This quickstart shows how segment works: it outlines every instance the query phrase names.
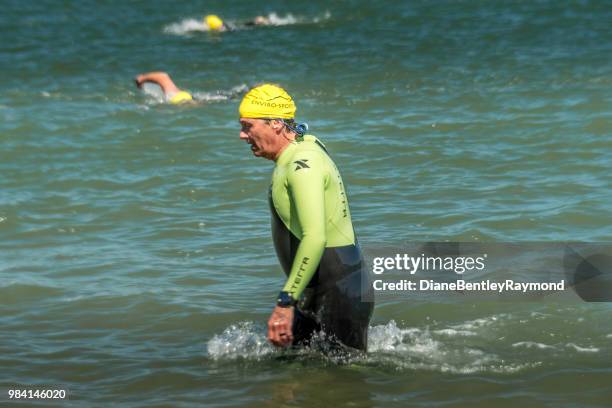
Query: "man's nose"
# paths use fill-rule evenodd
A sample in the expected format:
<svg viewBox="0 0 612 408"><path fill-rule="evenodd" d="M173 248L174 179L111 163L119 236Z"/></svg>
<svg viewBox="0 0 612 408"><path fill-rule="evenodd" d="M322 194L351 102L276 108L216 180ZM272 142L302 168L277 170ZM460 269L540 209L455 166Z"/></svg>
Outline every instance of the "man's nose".
<svg viewBox="0 0 612 408"><path fill-rule="evenodd" d="M246 140L248 139L248 135L243 131L240 131L239 136L240 139L242 140Z"/></svg>

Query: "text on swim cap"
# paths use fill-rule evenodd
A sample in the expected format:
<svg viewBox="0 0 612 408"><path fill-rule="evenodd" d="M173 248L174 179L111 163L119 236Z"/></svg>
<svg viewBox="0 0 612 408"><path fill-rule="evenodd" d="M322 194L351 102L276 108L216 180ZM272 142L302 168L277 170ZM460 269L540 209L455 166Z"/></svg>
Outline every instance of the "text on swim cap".
<svg viewBox="0 0 612 408"><path fill-rule="evenodd" d="M288 103L283 104L274 102L261 101L257 100L251 100L252 104L271 108L276 109L276 108L283 109L287 109L292 108L293 104L286 104Z"/></svg>

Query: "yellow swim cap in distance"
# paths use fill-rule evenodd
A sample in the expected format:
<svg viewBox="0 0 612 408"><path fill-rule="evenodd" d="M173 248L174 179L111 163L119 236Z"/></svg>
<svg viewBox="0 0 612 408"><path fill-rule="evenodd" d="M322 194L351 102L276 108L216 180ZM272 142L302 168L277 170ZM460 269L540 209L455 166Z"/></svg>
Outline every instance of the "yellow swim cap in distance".
<svg viewBox="0 0 612 408"><path fill-rule="evenodd" d="M218 31L222 29L223 27L223 21L216 15L207 15L204 19L205 22L208 26L210 31Z"/></svg>
<svg viewBox="0 0 612 408"><path fill-rule="evenodd" d="M282 87L270 84L265 84L251 89L244 97L239 107L239 113L241 118L266 118L293 119L296 111L296 106L292 99Z"/></svg>

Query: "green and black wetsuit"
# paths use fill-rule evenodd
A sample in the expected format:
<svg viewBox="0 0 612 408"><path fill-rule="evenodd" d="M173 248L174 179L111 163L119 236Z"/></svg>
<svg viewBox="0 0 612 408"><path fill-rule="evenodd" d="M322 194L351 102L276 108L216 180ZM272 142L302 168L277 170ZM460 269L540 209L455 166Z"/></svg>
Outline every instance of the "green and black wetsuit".
<svg viewBox="0 0 612 408"><path fill-rule="evenodd" d="M281 154L277 160L272 179L270 199L272 218L272 233L277 255L288 278L283 289L300 301L296 309L293 329L294 343L306 343L315 331L321 330L347 346L362 350L367 350L367 329L373 309L373 303L362 300L362 278L366 273L361 253L353 228L345 189L339 172L322 143L313 135L305 135L301 141L292 142Z"/></svg>

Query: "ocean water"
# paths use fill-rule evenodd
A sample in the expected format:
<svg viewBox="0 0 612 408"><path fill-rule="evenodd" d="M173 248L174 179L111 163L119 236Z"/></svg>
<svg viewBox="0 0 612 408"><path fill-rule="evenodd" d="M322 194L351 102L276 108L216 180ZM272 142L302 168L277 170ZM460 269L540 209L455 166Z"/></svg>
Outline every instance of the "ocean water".
<svg viewBox="0 0 612 408"><path fill-rule="evenodd" d="M552 242L612 242L612 137L612 10L608 2L430 1L374 3L362 0L339 2L225 2L4 1L0 18L0 349L0 399L2 406L259 407L264 406L443 407L605 407L612 402L612 329L610 304L552 298L541 302L425 301L408 298L379 301L370 325L368 354L338 359L313 350L278 351L265 342L265 323L283 279L270 238L267 192L272 163L252 157L247 145L238 139L237 109L241 92L258 83L275 82L286 88L298 104L297 117L325 142L344 176L356 232L364 249L409 241ZM193 106L171 106L135 88L132 80L139 72L163 69L201 101ZM214 12L235 26L257 15L269 16L275 25L217 33L208 32L200 18ZM67 389L66 401L8 400L8 388Z"/></svg>

